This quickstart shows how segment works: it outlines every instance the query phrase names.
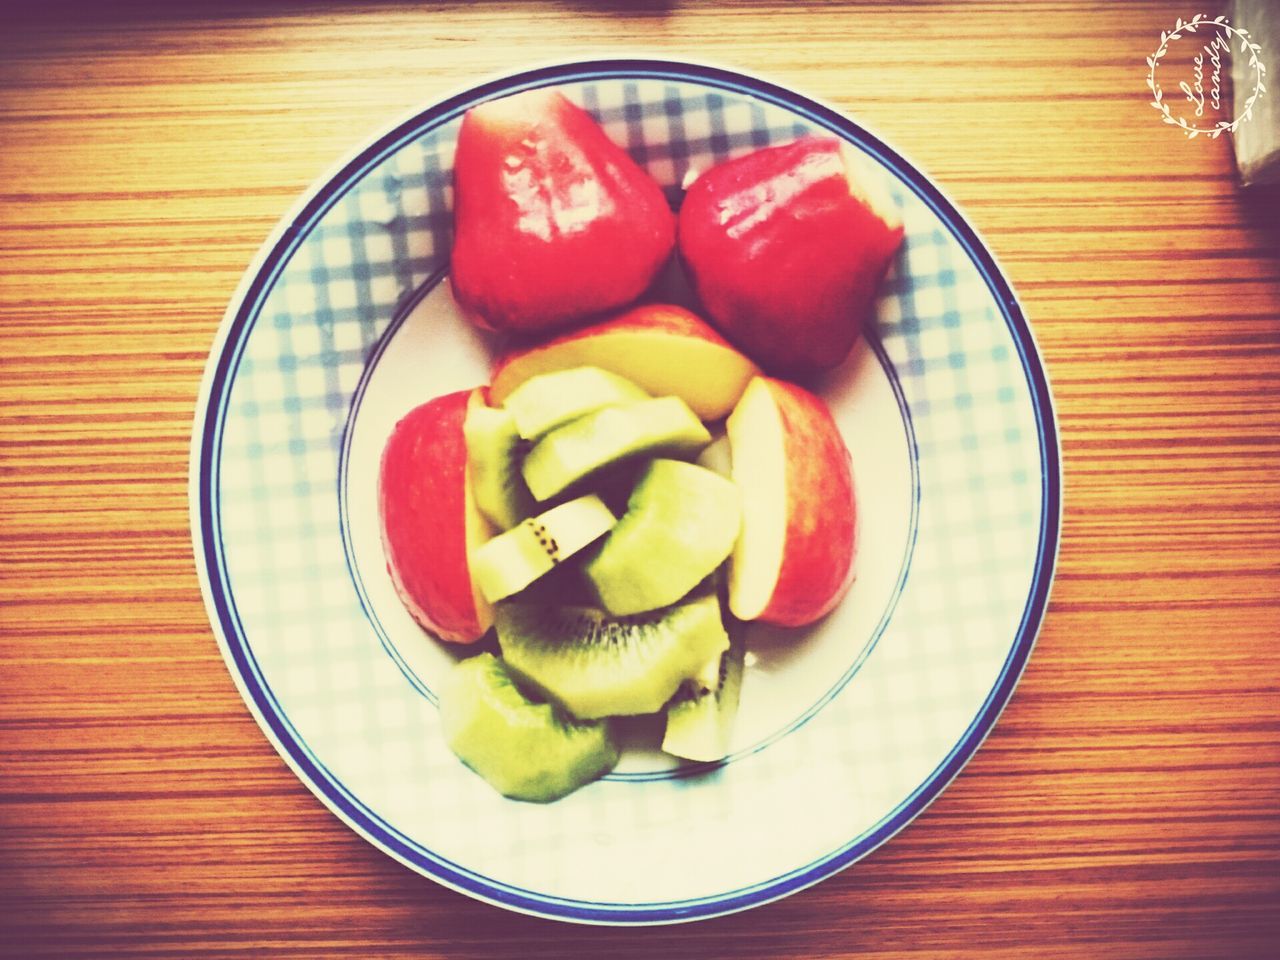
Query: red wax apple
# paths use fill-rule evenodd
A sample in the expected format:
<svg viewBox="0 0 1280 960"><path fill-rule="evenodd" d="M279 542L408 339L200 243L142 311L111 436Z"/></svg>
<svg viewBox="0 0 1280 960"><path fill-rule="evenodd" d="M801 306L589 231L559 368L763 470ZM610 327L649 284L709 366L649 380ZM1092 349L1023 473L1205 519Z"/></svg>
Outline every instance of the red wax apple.
<svg viewBox="0 0 1280 960"><path fill-rule="evenodd" d="M500 358L494 368L491 390L492 402L500 404L511 391L534 375L580 366L596 366L627 378L655 396L675 395L684 399L701 420L716 420L726 415L737 402L749 380L760 370L703 320L681 307L663 304L640 305L610 319L532 347L517 349Z"/></svg>
<svg viewBox="0 0 1280 960"><path fill-rule="evenodd" d="M492 329L531 333L561 328L587 316L623 306L639 297L669 257L674 244L675 219L659 186L623 149L611 141L592 117L555 90L535 90L488 102L469 110L462 123L455 156L455 235L450 274L454 297L473 320Z"/></svg>
<svg viewBox="0 0 1280 960"><path fill-rule="evenodd" d="M472 582L468 559L470 549L487 539L493 532L474 504L468 476L464 424L472 389L441 396L415 408L396 425L384 449L381 464L379 496L383 544L391 577L399 594L415 620L442 639L459 643L476 642L492 624L492 611Z"/></svg>
<svg viewBox="0 0 1280 960"><path fill-rule="evenodd" d="M835 607L851 585L855 545L855 505L850 454L826 405L820 398L796 384L759 376L751 381L727 422L733 477L743 496L742 530L730 564L729 608L739 619L764 621L785 626L801 626L817 620Z"/></svg>
<svg viewBox="0 0 1280 960"><path fill-rule="evenodd" d="M679 215L679 250L708 316L732 340L769 371L799 377L836 366L848 355L864 323L871 317L877 288L902 240L902 225L891 199L872 188L874 178L856 172L865 162L834 139L807 138L785 145L767 148L718 164L699 177L689 188Z"/></svg>

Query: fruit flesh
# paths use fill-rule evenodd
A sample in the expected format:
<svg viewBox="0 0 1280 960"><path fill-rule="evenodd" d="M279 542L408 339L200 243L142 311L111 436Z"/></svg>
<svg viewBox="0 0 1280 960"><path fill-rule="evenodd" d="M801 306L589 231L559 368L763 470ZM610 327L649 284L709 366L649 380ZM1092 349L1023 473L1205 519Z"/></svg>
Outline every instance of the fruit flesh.
<svg viewBox="0 0 1280 960"><path fill-rule="evenodd" d="M645 304L604 321L538 345L507 354L495 365L491 390L494 402L499 403L523 382L538 374L585 365L593 365L627 378L654 396L680 396L703 421L717 420L727 415L758 368L701 318L681 307L664 304Z"/></svg>
<svg viewBox="0 0 1280 960"><path fill-rule="evenodd" d="M379 510L383 545L392 582L409 612L420 625L450 643L473 643L485 634L492 621L492 612L477 592L467 560L471 546L491 535L491 528L475 506L468 477L464 422L472 390L464 390L438 397L414 409L398 422L383 450L379 479Z"/></svg>
<svg viewBox="0 0 1280 960"><path fill-rule="evenodd" d="M674 243L674 217L660 187L587 113L554 90L534 90L479 105L466 113L460 129L454 167L455 223L451 284L455 297L472 318L493 329L534 332L560 327L586 316L622 306L640 296L669 256Z"/></svg>
<svg viewBox="0 0 1280 960"><path fill-rule="evenodd" d="M723 759L729 751L731 733L739 702L745 655L745 644L740 630L730 629L730 648L721 656L717 689L677 697L667 706L665 732L661 747L663 751L685 759L707 762Z"/></svg>
<svg viewBox="0 0 1280 960"><path fill-rule="evenodd" d="M722 564L734 547L742 518L737 486L717 474L696 465L668 459L654 459L643 474L629 498L628 509L583 568L604 608L613 615L635 614L672 604L688 593Z"/></svg>
<svg viewBox="0 0 1280 960"><path fill-rule="evenodd" d="M525 588L608 531L616 522L615 517L596 495L587 495L560 505L531 518L475 548L471 554L472 575L488 602L496 602Z"/></svg>
<svg viewBox="0 0 1280 960"><path fill-rule="evenodd" d="M475 390L469 403L464 428L466 442L470 489L480 512L500 531L508 530L535 511L535 504L525 485L519 469L521 440L511 413L485 405L482 390Z"/></svg>
<svg viewBox="0 0 1280 960"><path fill-rule="evenodd" d="M504 406L513 418L519 436L527 440L535 440L551 430L599 409L649 399L649 393L622 377L597 367L584 366L534 376L507 395Z"/></svg>
<svg viewBox="0 0 1280 960"><path fill-rule="evenodd" d="M440 716L446 742L456 755L506 797L535 802L550 802L564 796L613 769L619 755L607 722L584 723L565 716L550 704L533 702L520 691L504 664L490 653L483 653L456 664L440 695Z"/></svg>
<svg viewBox="0 0 1280 960"><path fill-rule="evenodd" d="M660 710L684 681L698 675L707 663L728 647L729 639L723 627L718 599L713 594L704 594L672 607L629 618L612 618L593 608L574 608L506 602L496 607L495 622L503 655L511 671L580 719L651 713Z"/></svg>
<svg viewBox="0 0 1280 960"><path fill-rule="evenodd" d="M710 434L684 402L676 397L663 397L623 406L604 408L546 434L530 451L523 462L523 477L536 499L546 500L609 466L639 455L679 455L696 453L711 440Z"/></svg>
<svg viewBox="0 0 1280 960"><path fill-rule="evenodd" d="M762 379L758 379L749 384L738 406L728 419L726 427L731 449L731 474L742 495L742 523L740 535L733 551L729 579L729 605L734 615L743 620L754 620L763 612L771 596L780 571L786 532L786 468L781 417Z"/></svg>

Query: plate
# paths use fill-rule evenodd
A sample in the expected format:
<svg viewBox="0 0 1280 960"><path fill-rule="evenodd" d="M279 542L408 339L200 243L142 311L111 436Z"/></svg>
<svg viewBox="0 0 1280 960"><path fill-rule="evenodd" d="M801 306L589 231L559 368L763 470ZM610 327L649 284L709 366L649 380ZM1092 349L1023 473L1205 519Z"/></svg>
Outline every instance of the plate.
<svg viewBox="0 0 1280 960"><path fill-rule="evenodd" d="M198 567L215 636L251 712L298 777L345 823L395 859L442 884L502 907L563 920L621 924L665 923L727 914L786 896L854 863L907 824L946 786L989 733L1028 659L1047 601L1060 528L1060 466L1050 392L1030 330L1005 278L972 228L925 175L851 119L789 90L728 70L666 60L567 63L503 77L435 103L366 143L309 192L264 245L229 306L206 369L192 442L191 512ZM755 627L732 754L721 764L680 764L636 742L613 774L554 804L506 801L451 756L438 729L435 692L454 655L417 627L395 597L378 540L376 481L381 446L397 418L432 396L486 382L491 342L459 319L448 291L452 159L461 115L482 100L550 84L581 104L656 178L677 205L685 175L727 157L806 134L835 135L862 151L904 217L905 243L880 293L875 328L848 361L819 384L852 451L860 508L856 585L835 613L810 630L786 636ZM687 297L675 266L662 281L666 298Z"/></svg>

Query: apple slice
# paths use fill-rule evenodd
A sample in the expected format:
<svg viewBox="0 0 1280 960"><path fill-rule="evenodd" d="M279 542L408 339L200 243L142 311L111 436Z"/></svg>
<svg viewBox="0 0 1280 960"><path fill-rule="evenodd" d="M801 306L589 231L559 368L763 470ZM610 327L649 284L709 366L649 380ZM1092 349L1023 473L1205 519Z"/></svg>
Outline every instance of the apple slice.
<svg viewBox="0 0 1280 960"><path fill-rule="evenodd" d="M715 165L691 184L681 207L678 229L680 254L708 317L732 340L769 371L789 376L805 375L835 367L847 356L865 323L873 316L877 288L901 242L903 231L896 207L861 154L831 138L808 138L761 150Z"/></svg>
<svg viewBox="0 0 1280 960"><path fill-rule="evenodd" d="M855 505L850 454L824 401L796 384L759 376L751 381L726 424L732 459L732 475L741 490L743 507L742 530L732 557L729 581L729 606L734 615L743 620L760 620L784 626L799 626L813 622L832 610L851 585L855 543Z"/></svg>
<svg viewBox="0 0 1280 960"><path fill-rule="evenodd" d="M562 327L589 315L617 308L638 298L672 254L675 218L660 187L587 113L554 90L532 90L482 104L468 111L461 125L454 164L455 232L451 270L452 293L470 317L488 328L531 333Z"/></svg>
<svg viewBox="0 0 1280 960"><path fill-rule="evenodd" d="M733 347L717 331L690 311L671 304L640 305L612 318L539 345L516 350L501 357L494 367L491 390L493 402L499 404L524 382L540 374L583 366L595 366L626 378L654 396L680 396L702 420L717 420L727 415L741 395L748 381L760 372L754 363Z"/></svg>
<svg viewBox="0 0 1280 960"><path fill-rule="evenodd" d="M464 390L436 398L415 408L397 423L383 451L380 470L379 501L383 545L394 587L416 621L445 641L471 644L481 638L493 623L493 612L474 584L468 562L470 550L489 539L495 532L476 506L469 483L464 425L473 390Z"/></svg>

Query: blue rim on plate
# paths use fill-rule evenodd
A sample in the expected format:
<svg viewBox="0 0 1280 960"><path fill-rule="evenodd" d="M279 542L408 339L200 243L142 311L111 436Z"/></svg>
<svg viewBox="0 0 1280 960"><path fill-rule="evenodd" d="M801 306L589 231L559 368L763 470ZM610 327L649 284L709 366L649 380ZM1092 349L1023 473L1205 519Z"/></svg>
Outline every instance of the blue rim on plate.
<svg viewBox="0 0 1280 960"><path fill-rule="evenodd" d="M911 821L941 792L983 742L1010 697L1029 656L1045 612L1057 553L1061 512L1060 452L1050 390L1029 326L1005 278L975 232L930 181L885 144L836 111L773 84L719 68L660 60L599 60L544 67L494 80L435 104L375 140L312 192L297 214L262 252L256 270L231 303L206 373L193 436L191 479L193 535L206 599L218 640L236 681L262 728L307 786L340 817L378 847L410 867L473 897L526 913L579 922L619 924L669 923L727 914L774 900L816 883L868 854ZM315 757L277 702L260 669L238 615L226 568L219 512L219 459L229 394L248 336L285 264L328 210L371 170L405 144L454 119L481 101L545 85L624 78L693 82L775 105L859 146L894 174L933 212L972 261L990 291L1017 348L1035 418L1041 465L1041 515L1035 566L1020 623L1001 670L982 707L946 757L916 789L870 829L805 866L760 883L708 897L631 905L567 899L521 889L480 876L427 850L380 819Z"/></svg>

